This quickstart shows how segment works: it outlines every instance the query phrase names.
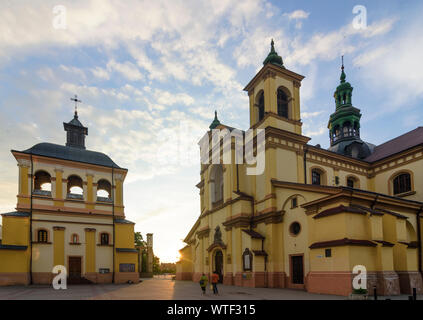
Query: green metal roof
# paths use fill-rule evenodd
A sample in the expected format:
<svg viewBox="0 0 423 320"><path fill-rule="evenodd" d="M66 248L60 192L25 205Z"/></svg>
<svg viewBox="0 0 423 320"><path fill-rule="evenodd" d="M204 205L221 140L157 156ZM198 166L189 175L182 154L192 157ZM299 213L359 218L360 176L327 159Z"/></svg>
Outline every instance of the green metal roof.
<svg viewBox="0 0 423 320"><path fill-rule="evenodd" d="M72 147L49 143L39 143L28 149L23 151L18 151L26 154L30 154L60 159L85 163L98 165L107 167L111 167L121 169L110 157L103 153L87 150L80 148Z"/></svg>

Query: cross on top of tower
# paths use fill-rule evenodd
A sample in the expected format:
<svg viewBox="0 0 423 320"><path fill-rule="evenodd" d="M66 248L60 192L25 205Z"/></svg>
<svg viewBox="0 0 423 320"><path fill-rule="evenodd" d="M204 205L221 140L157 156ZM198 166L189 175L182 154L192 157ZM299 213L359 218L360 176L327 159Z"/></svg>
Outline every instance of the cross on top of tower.
<svg viewBox="0 0 423 320"><path fill-rule="evenodd" d="M74 98L70 98L70 100L75 102L75 114L74 112L75 118L78 118L77 111L77 103L80 102L80 103L83 101L79 100L78 99L78 98L76 94L75 93Z"/></svg>

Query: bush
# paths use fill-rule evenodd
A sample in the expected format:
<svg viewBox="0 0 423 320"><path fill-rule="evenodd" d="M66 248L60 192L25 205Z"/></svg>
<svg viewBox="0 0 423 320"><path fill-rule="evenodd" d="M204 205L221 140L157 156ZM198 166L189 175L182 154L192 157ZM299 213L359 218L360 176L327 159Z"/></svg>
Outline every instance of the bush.
<svg viewBox="0 0 423 320"><path fill-rule="evenodd" d="M366 294L369 292L365 289L362 288L358 289L353 289L353 294Z"/></svg>

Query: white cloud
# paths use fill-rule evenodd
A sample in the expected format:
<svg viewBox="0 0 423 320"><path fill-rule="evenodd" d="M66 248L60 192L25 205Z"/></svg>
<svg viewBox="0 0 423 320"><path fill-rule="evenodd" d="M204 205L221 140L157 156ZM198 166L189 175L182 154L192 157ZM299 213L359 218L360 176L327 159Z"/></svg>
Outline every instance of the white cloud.
<svg viewBox="0 0 423 320"><path fill-rule="evenodd" d="M136 66L132 63L128 61L127 61L123 63L116 62L116 61L112 59L107 64L107 69L113 71L117 71L129 80L131 81L135 81L143 79L142 75Z"/></svg>
<svg viewBox="0 0 423 320"><path fill-rule="evenodd" d="M91 69L90 70L95 77L104 80L108 80L110 79L110 75L108 71L107 70L100 67L96 67Z"/></svg>
<svg viewBox="0 0 423 320"><path fill-rule="evenodd" d="M188 106L193 104L194 103L194 99L189 95L185 93L179 93L175 94L167 91L159 90L161 89L156 89L154 93L155 98L158 103L161 104L168 105L181 104L186 105Z"/></svg>
<svg viewBox="0 0 423 320"><path fill-rule="evenodd" d="M287 15L289 19L307 19L310 14L310 13L303 10L296 10L290 13L286 13L286 17Z"/></svg>

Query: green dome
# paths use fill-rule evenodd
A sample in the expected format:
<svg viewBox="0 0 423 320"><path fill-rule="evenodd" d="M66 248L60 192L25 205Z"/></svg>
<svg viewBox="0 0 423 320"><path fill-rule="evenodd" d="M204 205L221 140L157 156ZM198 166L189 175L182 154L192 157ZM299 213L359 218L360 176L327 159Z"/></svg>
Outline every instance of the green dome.
<svg viewBox="0 0 423 320"><path fill-rule="evenodd" d="M283 63L282 57L278 55L274 48L274 42L272 38L271 43L271 50L266 58L263 62L263 65L270 63L284 68Z"/></svg>
<svg viewBox="0 0 423 320"><path fill-rule="evenodd" d="M213 121L209 127L209 129L215 129L219 124L220 126L220 122L217 117L217 111L215 111L215 117Z"/></svg>

